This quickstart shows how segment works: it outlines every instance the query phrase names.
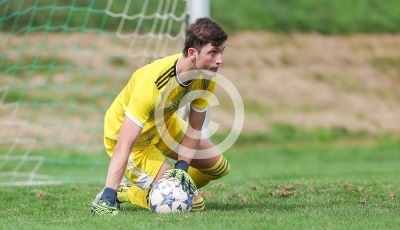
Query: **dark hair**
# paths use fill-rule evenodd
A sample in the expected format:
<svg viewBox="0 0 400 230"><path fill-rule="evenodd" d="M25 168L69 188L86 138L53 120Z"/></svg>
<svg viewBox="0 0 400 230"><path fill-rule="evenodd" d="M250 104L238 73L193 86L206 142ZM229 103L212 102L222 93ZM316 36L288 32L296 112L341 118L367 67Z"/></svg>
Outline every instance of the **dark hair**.
<svg viewBox="0 0 400 230"><path fill-rule="evenodd" d="M228 37L220 25L216 22L207 17L202 17L204 18L199 18L195 20L195 22L188 26L186 30L186 34L183 52L182 52L184 57L188 57L188 48L195 48L199 52L206 44L210 43L214 46L219 46L225 42Z"/></svg>

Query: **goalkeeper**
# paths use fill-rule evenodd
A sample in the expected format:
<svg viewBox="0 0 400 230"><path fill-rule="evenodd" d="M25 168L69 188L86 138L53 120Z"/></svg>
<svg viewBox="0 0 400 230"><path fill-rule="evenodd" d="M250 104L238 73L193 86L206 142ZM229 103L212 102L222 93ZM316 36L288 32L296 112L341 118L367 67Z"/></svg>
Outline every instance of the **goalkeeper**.
<svg viewBox="0 0 400 230"><path fill-rule="evenodd" d="M208 100L215 88L215 76L222 62L222 54L228 37L220 25L208 17L198 19L186 29L184 48L181 53L165 57L146 65L134 72L128 83L115 99L105 115L104 122L104 142L107 152L111 157L106 180L105 187L92 203L91 213L98 215L114 215L118 213L118 205L123 202L128 202L149 209L148 196L151 186L162 178L175 177L179 179L185 190L194 195L193 211L199 211L205 208L204 202L197 190L212 181L229 173L230 165L209 139L203 137L201 133L208 105ZM190 110L187 123L176 114L176 110L190 103ZM174 167L167 161L167 157L176 160ZM128 179L130 187L120 183L124 178Z"/></svg>

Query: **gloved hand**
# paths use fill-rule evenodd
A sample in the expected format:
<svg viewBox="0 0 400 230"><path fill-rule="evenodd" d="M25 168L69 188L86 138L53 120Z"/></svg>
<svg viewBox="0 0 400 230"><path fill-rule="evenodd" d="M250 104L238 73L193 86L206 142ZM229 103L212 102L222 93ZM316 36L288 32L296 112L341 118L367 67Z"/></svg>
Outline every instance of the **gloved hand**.
<svg viewBox="0 0 400 230"><path fill-rule="evenodd" d="M116 202L116 197L117 193L116 190L106 187L103 191L101 196L99 200L93 204L91 208L91 212L93 215L106 216L113 216L118 214L118 212Z"/></svg>
<svg viewBox="0 0 400 230"><path fill-rule="evenodd" d="M197 192L197 188L195 184L187 172L189 166L187 162L183 161L178 161L175 165L174 169L171 169L164 172L163 177L167 179L173 177L179 180L181 185L182 185L183 190L187 191L190 195L195 195L199 192Z"/></svg>

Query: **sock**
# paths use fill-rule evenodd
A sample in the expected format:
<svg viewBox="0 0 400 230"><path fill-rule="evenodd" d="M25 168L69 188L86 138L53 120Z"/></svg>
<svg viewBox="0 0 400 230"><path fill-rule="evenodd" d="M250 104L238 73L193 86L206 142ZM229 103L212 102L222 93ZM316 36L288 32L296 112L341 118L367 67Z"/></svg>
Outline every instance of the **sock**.
<svg viewBox="0 0 400 230"><path fill-rule="evenodd" d="M200 198L194 201L192 207L192 211L201 211L205 209L205 206L204 201L202 197L200 197Z"/></svg>
<svg viewBox="0 0 400 230"><path fill-rule="evenodd" d="M189 167L188 173L196 184L197 188L199 188L203 187L209 183L209 181L218 179L224 176L229 173L230 169L230 165L225 157L221 155L220 159L218 161L215 165L210 168L204 169L198 169L191 167Z"/></svg>
<svg viewBox="0 0 400 230"><path fill-rule="evenodd" d="M142 189L134 185L131 185L128 190L127 192L127 196L128 202L150 210L148 199L149 199L149 194L151 187L150 187L145 190Z"/></svg>

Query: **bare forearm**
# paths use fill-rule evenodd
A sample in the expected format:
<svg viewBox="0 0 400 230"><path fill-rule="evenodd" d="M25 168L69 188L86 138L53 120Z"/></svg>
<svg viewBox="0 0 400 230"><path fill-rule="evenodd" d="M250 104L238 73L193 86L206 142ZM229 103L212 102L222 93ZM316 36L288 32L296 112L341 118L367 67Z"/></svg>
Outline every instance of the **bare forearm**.
<svg viewBox="0 0 400 230"><path fill-rule="evenodd" d="M195 155L199 145L201 136L201 131L192 129L185 136L181 143L182 146L180 147L178 152L179 156L178 155L178 160L183 160L190 164L191 161Z"/></svg>
<svg viewBox="0 0 400 230"><path fill-rule="evenodd" d="M106 187L108 187L116 190L123 176L127 166L129 156L134 146L140 135L142 129L129 119L130 118L125 117L122 126L120 135L117 143L115 147L114 152L109 165L107 177L106 182Z"/></svg>
<svg viewBox="0 0 400 230"><path fill-rule="evenodd" d="M126 169L127 164L129 155L131 151L129 150L131 149L127 148L122 149L122 148L118 151L114 151L114 153L111 159L108 171L106 182L106 187L117 189L118 186L123 176Z"/></svg>
<svg viewBox="0 0 400 230"><path fill-rule="evenodd" d="M184 138L181 143L181 146L178 151L179 157L178 155L178 160L182 160L185 161L190 164L191 160L194 158L199 146L200 141L202 133L202 128L206 114L206 112L200 112L200 113L196 111L191 108L189 115L188 129L187 130Z"/></svg>

